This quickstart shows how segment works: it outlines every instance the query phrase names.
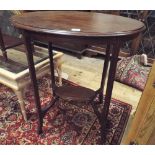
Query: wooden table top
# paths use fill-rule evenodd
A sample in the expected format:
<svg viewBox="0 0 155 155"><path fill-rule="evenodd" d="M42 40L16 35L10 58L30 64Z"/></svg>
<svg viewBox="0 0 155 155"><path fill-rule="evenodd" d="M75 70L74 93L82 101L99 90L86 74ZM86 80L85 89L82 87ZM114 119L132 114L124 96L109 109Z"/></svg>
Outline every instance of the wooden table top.
<svg viewBox="0 0 155 155"><path fill-rule="evenodd" d="M42 32L52 34L66 35L75 36L86 36L91 37L95 36L98 37L117 36L130 35L141 32L145 29L145 25L141 22L133 19L120 16L105 14L91 12L69 11L46 11L42 12L32 12L14 16L12 17L12 21L13 25L20 29L28 30L38 32Z"/></svg>

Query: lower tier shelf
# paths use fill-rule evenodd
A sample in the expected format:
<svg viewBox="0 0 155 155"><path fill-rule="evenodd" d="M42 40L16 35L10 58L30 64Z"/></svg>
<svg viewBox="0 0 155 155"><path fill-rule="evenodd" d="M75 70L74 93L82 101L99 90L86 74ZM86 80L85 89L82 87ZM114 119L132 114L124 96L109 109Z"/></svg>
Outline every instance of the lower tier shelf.
<svg viewBox="0 0 155 155"><path fill-rule="evenodd" d="M94 96L95 98L96 92L97 91L91 90L91 89L79 86L60 86L62 87L57 87L55 90L55 94L59 97L65 100L70 100L68 101L74 100L72 101L77 101L81 102L86 101L86 102L92 100L93 98Z"/></svg>

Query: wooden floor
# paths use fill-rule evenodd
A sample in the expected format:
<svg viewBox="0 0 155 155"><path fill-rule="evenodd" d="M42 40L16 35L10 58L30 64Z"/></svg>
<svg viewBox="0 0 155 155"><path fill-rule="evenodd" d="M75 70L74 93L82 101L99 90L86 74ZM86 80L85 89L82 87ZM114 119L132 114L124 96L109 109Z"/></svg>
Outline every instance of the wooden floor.
<svg viewBox="0 0 155 155"><path fill-rule="evenodd" d="M63 62L64 60L63 67L63 71L67 73L69 76L69 80L70 80L80 85L94 89L100 88L99 87L101 79L102 69L104 62L103 60L94 58L83 57L82 59L78 59L72 56L68 55L65 54L63 57ZM114 82L114 86L113 93L112 97L114 98L130 104L133 106L132 113L134 113L136 109L138 103L142 92L138 90L123 84L118 82Z"/></svg>
<svg viewBox="0 0 155 155"><path fill-rule="evenodd" d="M67 73L69 77L68 79L73 82L78 84L95 90L95 89L99 88L101 78L102 68L104 62L102 59L96 58L83 57L82 59L79 59L73 56L66 54L64 54L63 59L63 63L62 68L63 72ZM137 107L139 100L141 96L142 92L138 90L123 84L119 83L120 82L115 82L114 85L113 94L112 92L112 97L121 101L131 104L133 108L132 109L130 120L127 126L126 133L129 127L134 113ZM23 63L27 63L25 54L21 52L17 51L13 49L10 49L8 53L8 57L11 59L17 59L18 61Z"/></svg>

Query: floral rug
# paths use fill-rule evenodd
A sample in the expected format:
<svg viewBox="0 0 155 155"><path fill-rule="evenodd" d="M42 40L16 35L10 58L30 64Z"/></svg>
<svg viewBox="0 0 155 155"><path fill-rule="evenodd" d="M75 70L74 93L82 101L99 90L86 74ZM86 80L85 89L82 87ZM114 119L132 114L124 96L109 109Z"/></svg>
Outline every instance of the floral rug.
<svg viewBox="0 0 155 155"><path fill-rule="evenodd" d="M36 132L37 128L37 122L33 94L31 87L27 88L25 96L26 109L27 115L29 119L28 122L25 122L22 117L17 99L15 95L12 90L7 87L0 85L0 144L6 144L10 145L21 144L19 145L32 144L36 145L43 144L49 145L52 144L58 144L65 145L63 144L76 145L80 144L91 145L89 144L100 145L100 125L95 114L93 112L91 106L84 103L79 103L67 102L60 100L53 106L47 114L44 119L43 134L39 136ZM107 135L107 139L106 144L120 144L123 133L131 111L131 105L122 102L114 99L112 99L110 106L110 111L108 117ZM39 85L39 91L41 99L42 107L49 102L52 96L50 92L49 83L49 76L47 75L38 81ZM68 81L63 81L64 84L70 85L74 83ZM98 98L95 99L98 100Z"/></svg>

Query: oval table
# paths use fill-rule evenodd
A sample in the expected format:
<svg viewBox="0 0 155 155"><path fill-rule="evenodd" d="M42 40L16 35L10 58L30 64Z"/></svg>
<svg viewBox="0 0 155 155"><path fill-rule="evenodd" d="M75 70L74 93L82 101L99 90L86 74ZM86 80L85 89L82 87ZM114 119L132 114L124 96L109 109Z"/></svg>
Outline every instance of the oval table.
<svg viewBox="0 0 155 155"><path fill-rule="evenodd" d="M132 19L120 16L97 13L90 12L70 11L46 11L44 12L36 12L26 13L21 15L17 15L12 18L12 22L14 26L18 28L22 32L26 47L27 51L26 53L30 72L30 76L32 81L34 92L35 103L37 111L38 120L38 134L42 133L43 119L46 113L52 106L58 98L83 102L84 101L91 104L96 114L101 125L101 139L104 144L106 137L106 129L107 119L112 92L118 57L121 45L125 42L136 38L145 28L144 24L142 22ZM99 90L94 91L90 89L82 87L67 86L58 87L55 85L54 68L52 52L53 50L52 44L61 42L65 40L69 42L74 39L77 44L82 43L88 45L99 45L106 44L106 55L104 59L104 64L101 82ZM49 54L51 70L52 89L53 93L53 99L49 105L43 109L40 104L40 101L36 76L33 59L33 46L32 42L35 40L48 42ZM94 102L94 98L99 94L99 100L100 104L103 104L103 109L99 112L96 105L98 105ZM103 102L103 93L105 82L106 75L108 75L107 87L105 95L105 99ZM110 67L108 71L108 69L110 63Z"/></svg>

